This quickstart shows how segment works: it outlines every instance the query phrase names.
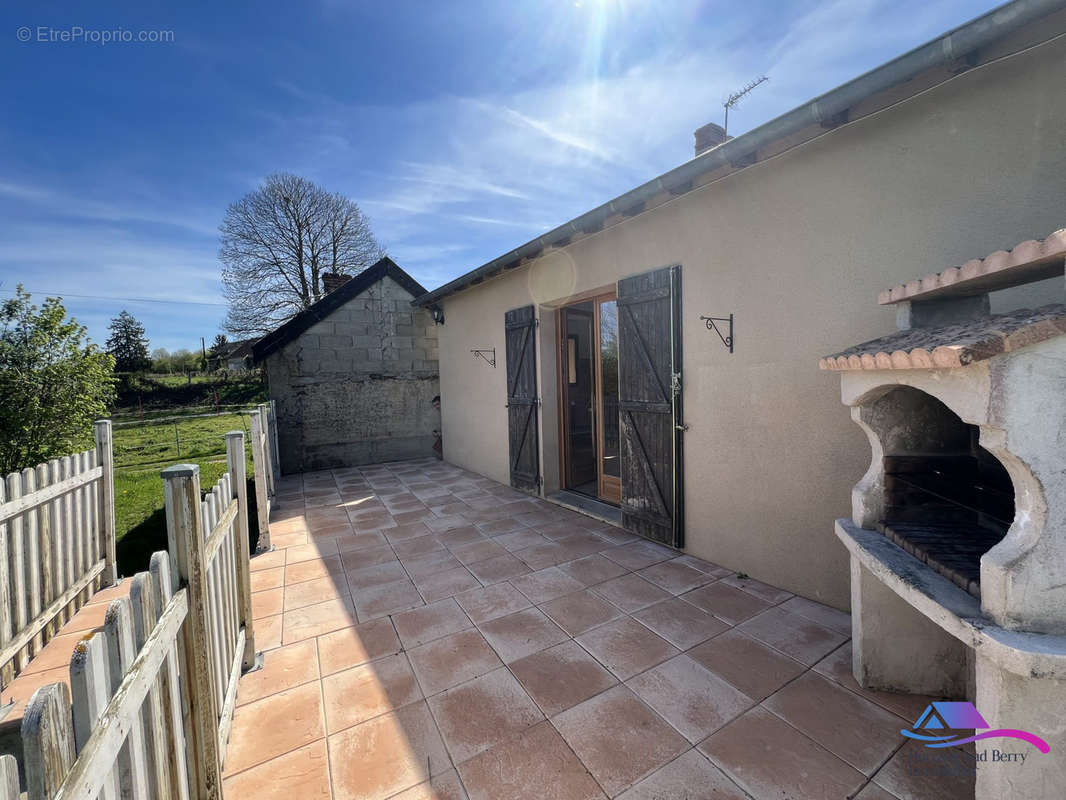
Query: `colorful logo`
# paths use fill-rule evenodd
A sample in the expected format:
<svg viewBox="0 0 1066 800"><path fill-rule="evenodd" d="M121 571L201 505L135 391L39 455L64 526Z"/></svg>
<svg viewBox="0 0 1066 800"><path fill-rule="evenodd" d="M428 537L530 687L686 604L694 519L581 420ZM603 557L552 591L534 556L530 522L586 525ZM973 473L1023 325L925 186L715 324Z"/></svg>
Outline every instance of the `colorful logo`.
<svg viewBox="0 0 1066 800"><path fill-rule="evenodd" d="M1043 739L1030 732L1016 729L994 729L977 733L978 729L989 728L988 724L974 705L968 702L932 702L922 713L913 725L913 729L903 729L899 732L905 736L924 742L926 747L933 748L952 747L989 738L1016 738L1028 742L1045 754L1049 752L1050 747ZM946 735L932 735L929 731L955 731ZM970 730L974 731L973 735L966 735ZM925 733L917 733L918 729Z"/></svg>

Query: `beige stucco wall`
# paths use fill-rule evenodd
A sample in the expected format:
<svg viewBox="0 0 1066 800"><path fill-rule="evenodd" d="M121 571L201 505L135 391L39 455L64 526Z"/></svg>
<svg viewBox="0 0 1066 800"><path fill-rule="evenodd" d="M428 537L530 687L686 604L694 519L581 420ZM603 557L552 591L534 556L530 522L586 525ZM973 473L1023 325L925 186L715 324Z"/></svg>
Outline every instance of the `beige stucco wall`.
<svg viewBox="0 0 1066 800"><path fill-rule="evenodd" d="M846 609L849 578L847 555L833 533L833 519L850 513L850 489L869 466L869 445L840 401L839 376L818 370L817 357L894 330L894 311L876 306L878 290L1066 226L1066 43L1060 42L966 74L885 112L842 128L766 163L761 163L443 301L446 323L439 331L446 460L502 481L508 481L503 312L532 301L540 305L539 353L542 396L543 467L548 488L557 485L558 461L553 308L569 294L613 284L618 278L674 263L682 264L684 405L690 429L685 438L686 551L809 597ZM1064 300L1062 279L994 300L996 309ZM731 356L698 317L736 314L736 352ZM471 357L470 348L497 350L497 369Z"/></svg>

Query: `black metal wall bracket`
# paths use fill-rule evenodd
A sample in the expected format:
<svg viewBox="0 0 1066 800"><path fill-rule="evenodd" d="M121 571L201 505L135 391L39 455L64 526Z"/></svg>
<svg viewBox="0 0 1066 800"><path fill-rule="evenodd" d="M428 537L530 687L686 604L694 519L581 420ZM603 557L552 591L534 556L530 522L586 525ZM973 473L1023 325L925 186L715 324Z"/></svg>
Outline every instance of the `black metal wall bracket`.
<svg viewBox="0 0 1066 800"><path fill-rule="evenodd" d="M480 358L494 368L496 367L496 361L495 348L489 349L473 349L470 351L475 358Z"/></svg>
<svg viewBox="0 0 1066 800"><path fill-rule="evenodd" d="M734 316L732 313L727 317L717 317L701 316L700 319L705 322L707 329L715 331L730 353L734 353L734 339L733 335L734 325ZM716 323L728 323L728 335L725 335Z"/></svg>

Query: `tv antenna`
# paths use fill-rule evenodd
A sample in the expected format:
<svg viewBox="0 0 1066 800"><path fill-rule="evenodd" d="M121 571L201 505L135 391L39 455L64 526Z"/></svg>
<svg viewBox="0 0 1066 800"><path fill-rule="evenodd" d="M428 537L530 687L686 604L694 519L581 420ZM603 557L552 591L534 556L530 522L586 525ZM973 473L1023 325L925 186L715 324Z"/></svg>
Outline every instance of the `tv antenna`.
<svg viewBox="0 0 1066 800"><path fill-rule="evenodd" d="M725 110L724 131L728 132L728 118L730 108L734 107L738 104L740 100L761 84L769 80L768 76L763 75L750 82L742 88L729 94L723 105Z"/></svg>

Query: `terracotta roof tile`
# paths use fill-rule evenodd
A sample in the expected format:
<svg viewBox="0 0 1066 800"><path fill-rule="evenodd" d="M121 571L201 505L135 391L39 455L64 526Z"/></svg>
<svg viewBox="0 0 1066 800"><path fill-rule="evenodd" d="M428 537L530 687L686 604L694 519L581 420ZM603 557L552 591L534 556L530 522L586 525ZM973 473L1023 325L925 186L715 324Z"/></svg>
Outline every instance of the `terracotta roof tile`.
<svg viewBox="0 0 1066 800"><path fill-rule="evenodd" d="M997 251L981 259L973 259L961 265L882 291L877 301L883 305L950 294L957 295L974 295L1063 274L1066 261L1066 229L1059 229L1042 240L1028 240L1020 243L1009 251Z"/></svg>
<svg viewBox="0 0 1066 800"><path fill-rule="evenodd" d="M959 367L1027 346L1066 333L1066 305L1054 304L1034 310L1024 309L1005 314L981 317L965 323L935 328L916 328L905 330L861 344L821 359L818 365L825 370L920 369Z"/></svg>

